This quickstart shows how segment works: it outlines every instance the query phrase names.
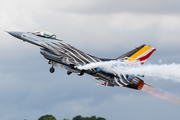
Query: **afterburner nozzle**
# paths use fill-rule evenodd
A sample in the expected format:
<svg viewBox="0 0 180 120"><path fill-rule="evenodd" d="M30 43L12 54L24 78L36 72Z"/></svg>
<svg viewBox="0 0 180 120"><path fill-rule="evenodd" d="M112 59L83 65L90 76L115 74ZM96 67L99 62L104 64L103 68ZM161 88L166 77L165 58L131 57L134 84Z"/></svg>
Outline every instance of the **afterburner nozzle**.
<svg viewBox="0 0 180 120"><path fill-rule="evenodd" d="M144 85L144 81L142 79L138 84L137 89L140 90L142 89Z"/></svg>

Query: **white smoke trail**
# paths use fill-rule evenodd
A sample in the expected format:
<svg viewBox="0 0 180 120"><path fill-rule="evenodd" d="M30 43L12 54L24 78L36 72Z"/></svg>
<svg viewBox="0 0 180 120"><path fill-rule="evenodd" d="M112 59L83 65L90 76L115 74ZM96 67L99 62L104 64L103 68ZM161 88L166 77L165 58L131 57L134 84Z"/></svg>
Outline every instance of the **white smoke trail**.
<svg viewBox="0 0 180 120"><path fill-rule="evenodd" d="M100 62L87 64L83 66L78 66L78 68L82 70L82 69L86 70L90 69L97 68L104 70L106 72L113 73L113 69L115 69L116 70L117 68L119 73L121 73L123 69L124 70L128 69L126 68L129 67L125 62L118 61L107 61L103 62Z"/></svg>
<svg viewBox="0 0 180 120"><path fill-rule="evenodd" d="M163 64L159 65L155 64L151 64L145 65L141 67L128 69L125 71L126 73L139 74L144 74L146 76L156 78L161 78L167 80L171 80L175 81L180 82L180 64L177 64L173 63L171 64Z"/></svg>
<svg viewBox="0 0 180 120"><path fill-rule="evenodd" d="M80 66L77 68L86 70L89 69L98 68L106 72L113 73L114 73L114 70L119 73L128 74L140 75L144 75L147 77L152 77L157 79L159 78L168 80L172 80L178 82L180 82L180 73L179 75L180 68L180 64L174 64L176 63L168 64L164 64L158 65L156 64L140 65L140 63L136 63L135 67L129 65L128 66L126 62L116 61L107 61L109 62L105 62L91 63L84 66ZM142 90L155 96L176 104L180 105L180 98L174 95L161 90L161 89L156 88L144 85L142 89Z"/></svg>
<svg viewBox="0 0 180 120"><path fill-rule="evenodd" d="M113 73L113 70L115 70L120 73L128 74L139 75L145 75L147 77L153 77L155 79L161 78L167 80L172 80L178 82L180 82L180 64L174 64L176 63L168 64L164 64L158 65L159 64L154 64L142 65L141 67L139 63L136 63L138 67L135 67L127 65L125 62L117 61L108 61L106 62L91 63L84 66L80 66L77 68L82 69L86 69L84 70L95 68L99 68L106 72Z"/></svg>

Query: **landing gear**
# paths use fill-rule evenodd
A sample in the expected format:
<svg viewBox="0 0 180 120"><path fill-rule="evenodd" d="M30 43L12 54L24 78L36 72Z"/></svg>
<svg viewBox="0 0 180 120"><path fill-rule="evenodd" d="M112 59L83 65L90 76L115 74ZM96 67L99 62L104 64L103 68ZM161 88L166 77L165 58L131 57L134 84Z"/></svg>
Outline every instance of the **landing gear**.
<svg viewBox="0 0 180 120"><path fill-rule="evenodd" d="M55 69L54 69L53 65L54 67L53 61L49 60L48 64L51 64L53 66L48 70L51 72L49 73L54 73Z"/></svg>
<svg viewBox="0 0 180 120"><path fill-rule="evenodd" d="M83 70L79 73L77 74L80 76L84 75L84 71Z"/></svg>
<svg viewBox="0 0 180 120"><path fill-rule="evenodd" d="M54 73L55 70L53 66L52 66L49 71L51 72L49 73Z"/></svg>
<svg viewBox="0 0 180 120"><path fill-rule="evenodd" d="M67 70L67 75L69 75L73 72L68 71Z"/></svg>

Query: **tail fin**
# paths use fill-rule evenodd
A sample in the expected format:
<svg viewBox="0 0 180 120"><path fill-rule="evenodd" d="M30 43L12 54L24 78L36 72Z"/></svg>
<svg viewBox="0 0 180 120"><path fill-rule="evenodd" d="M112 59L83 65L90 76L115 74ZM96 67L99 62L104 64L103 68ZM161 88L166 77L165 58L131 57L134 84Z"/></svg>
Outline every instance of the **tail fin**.
<svg viewBox="0 0 180 120"><path fill-rule="evenodd" d="M142 64L144 64L145 60L149 58L150 56L156 49L150 46L143 44L145 45L140 45L142 46L138 47L131 51L117 58L117 60L125 60L129 63L127 64L133 64L133 63L138 61L139 62Z"/></svg>

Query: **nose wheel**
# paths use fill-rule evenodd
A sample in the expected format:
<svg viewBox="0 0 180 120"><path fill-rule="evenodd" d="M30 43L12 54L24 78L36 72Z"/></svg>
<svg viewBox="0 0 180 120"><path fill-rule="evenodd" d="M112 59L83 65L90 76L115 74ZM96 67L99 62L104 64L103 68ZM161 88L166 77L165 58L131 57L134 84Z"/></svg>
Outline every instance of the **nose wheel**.
<svg viewBox="0 0 180 120"><path fill-rule="evenodd" d="M53 66L52 66L49 71L51 72L49 73L54 73L55 70Z"/></svg>

